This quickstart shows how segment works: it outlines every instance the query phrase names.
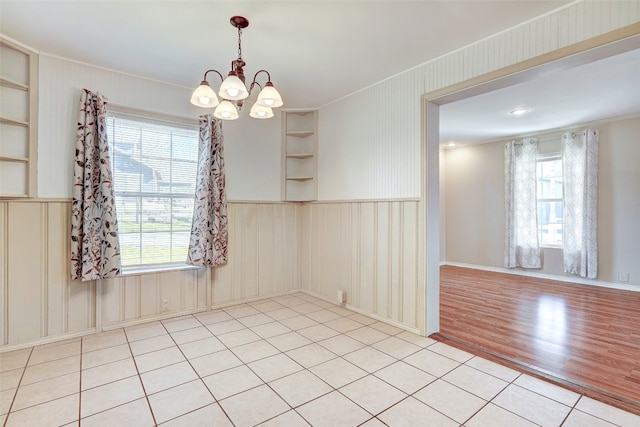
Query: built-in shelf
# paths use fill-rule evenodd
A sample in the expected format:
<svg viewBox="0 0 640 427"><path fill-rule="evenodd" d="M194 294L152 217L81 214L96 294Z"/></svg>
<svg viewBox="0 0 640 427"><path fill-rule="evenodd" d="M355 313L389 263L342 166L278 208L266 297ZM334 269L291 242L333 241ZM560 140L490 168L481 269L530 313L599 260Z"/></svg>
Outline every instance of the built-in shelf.
<svg viewBox="0 0 640 427"><path fill-rule="evenodd" d="M29 86L25 84L21 83L5 77L0 76L0 86L10 87L16 89L27 91L29 90Z"/></svg>
<svg viewBox="0 0 640 427"><path fill-rule="evenodd" d="M0 198L20 198L33 197L37 195L37 109L38 57L36 52L10 41L0 35L0 60L2 64L0 72L0 97L2 101L2 114L0 124L3 139L0 145Z"/></svg>
<svg viewBox="0 0 640 427"><path fill-rule="evenodd" d="M286 180L301 181L313 180L315 178L312 176L292 176L290 177L286 177Z"/></svg>
<svg viewBox="0 0 640 427"><path fill-rule="evenodd" d="M282 133L282 200L292 202L308 202L317 200L317 111L311 110L307 111L283 112Z"/></svg>
<svg viewBox="0 0 640 427"><path fill-rule="evenodd" d="M28 163L29 161L29 159L25 157L18 157L10 156L0 155L0 161L19 162L24 163Z"/></svg>
<svg viewBox="0 0 640 427"><path fill-rule="evenodd" d="M0 123L3 123L12 125L25 127L29 127L29 123L25 121L22 121L11 119L4 117L0 117Z"/></svg>
<svg viewBox="0 0 640 427"><path fill-rule="evenodd" d="M286 157L289 158L294 158L301 159L310 158L314 157L314 154L312 153L307 153L303 154L286 154Z"/></svg>
<svg viewBox="0 0 640 427"><path fill-rule="evenodd" d="M312 130L305 130L303 131L290 131L286 132L286 135L300 138L304 138L312 135L316 132Z"/></svg>

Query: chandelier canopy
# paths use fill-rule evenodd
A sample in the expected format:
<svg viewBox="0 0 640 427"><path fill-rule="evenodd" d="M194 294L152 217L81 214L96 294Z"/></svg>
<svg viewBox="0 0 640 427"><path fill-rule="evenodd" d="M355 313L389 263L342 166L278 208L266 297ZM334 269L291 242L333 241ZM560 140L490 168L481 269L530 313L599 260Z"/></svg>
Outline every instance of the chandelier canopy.
<svg viewBox="0 0 640 427"><path fill-rule="evenodd" d="M256 72L248 89L245 83L244 67L246 64L242 58L242 50L241 41L242 29L248 27L249 21L241 16L233 16L230 20L231 25L238 29L238 59L231 61L231 67L226 80L219 71L212 69L207 70L200 84L193 92L190 102L194 105L205 108L215 108L214 116L223 120L236 120L239 116L239 111L255 86L261 87L257 98L250 111L250 116L259 119L266 119L274 116L272 109L283 105L282 98L272 83L269 72L263 69ZM211 72L217 73L222 82L217 96L207 80L207 75ZM256 79L262 73L266 74L267 81L263 86L258 83ZM220 102L218 96L223 99Z"/></svg>

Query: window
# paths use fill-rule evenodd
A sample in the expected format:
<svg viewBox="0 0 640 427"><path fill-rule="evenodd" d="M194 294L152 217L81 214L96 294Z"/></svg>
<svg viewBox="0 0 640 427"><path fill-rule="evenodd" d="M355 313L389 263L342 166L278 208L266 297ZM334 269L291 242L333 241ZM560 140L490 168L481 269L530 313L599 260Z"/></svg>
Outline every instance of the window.
<svg viewBox="0 0 640 427"><path fill-rule="evenodd" d="M563 240L563 192L562 169L562 160L560 156L540 158L537 162L537 205L539 241L541 246L562 246Z"/></svg>
<svg viewBox="0 0 640 427"><path fill-rule="evenodd" d="M165 264L181 264L186 261L191 228L197 167L198 147L198 126L158 120L126 114L110 112L107 119L107 128L111 154L113 181L118 221L122 263L123 267L130 267Z"/></svg>

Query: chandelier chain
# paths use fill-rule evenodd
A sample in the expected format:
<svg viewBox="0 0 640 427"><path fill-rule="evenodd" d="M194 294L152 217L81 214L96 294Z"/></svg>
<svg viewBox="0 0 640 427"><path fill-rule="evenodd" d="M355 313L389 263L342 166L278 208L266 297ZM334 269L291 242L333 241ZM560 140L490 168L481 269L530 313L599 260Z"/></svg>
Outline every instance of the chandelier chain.
<svg viewBox="0 0 640 427"><path fill-rule="evenodd" d="M242 60L241 39L242 29L238 27L238 59L240 59Z"/></svg>

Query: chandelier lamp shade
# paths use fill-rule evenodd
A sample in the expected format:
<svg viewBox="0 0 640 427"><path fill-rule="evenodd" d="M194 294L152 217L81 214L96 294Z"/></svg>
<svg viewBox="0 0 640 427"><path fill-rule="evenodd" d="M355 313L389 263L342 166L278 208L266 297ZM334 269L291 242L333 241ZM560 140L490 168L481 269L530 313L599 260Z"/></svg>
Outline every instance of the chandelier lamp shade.
<svg viewBox="0 0 640 427"><path fill-rule="evenodd" d="M270 73L263 69L256 72L248 88L245 83L244 67L246 64L242 57L241 35L244 28L248 27L249 21L241 16L233 16L230 20L231 25L238 29L238 58L232 61L231 68L226 78L218 71L214 69L207 70L200 84L193 92L190 101L193 105L204 108L215 108L214 117L224 120L234 120L239 118L239 111L256 86L261 89L250 111L250 116L259 119L265 119L274 117L273 108L281 107L283 103L281 96L272 83ZM217 94L210 85L207 79L209 73L216 73L222 82ZM262 75L266 75L267 80L263 87L256 79Z"/></svg>

